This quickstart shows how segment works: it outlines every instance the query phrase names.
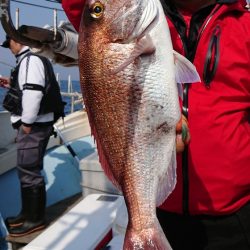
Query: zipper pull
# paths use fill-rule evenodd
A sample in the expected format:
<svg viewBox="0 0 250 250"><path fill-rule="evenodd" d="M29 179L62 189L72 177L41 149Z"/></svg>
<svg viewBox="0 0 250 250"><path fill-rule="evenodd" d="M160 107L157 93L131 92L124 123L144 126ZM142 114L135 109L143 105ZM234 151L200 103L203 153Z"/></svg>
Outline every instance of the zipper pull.
<svg viewBox="0 0 250 250"><path fill-rule="evenodd" d="M208 90L211 87L210 84L212 81L216 73L219 61L220 55L220 46L219 41L220 43L220 38L221 30L219 26L216 26L214 30L213 31L211 38L210 38L208 50L206 56L204 67L203 76L205 86Z"/></svg>

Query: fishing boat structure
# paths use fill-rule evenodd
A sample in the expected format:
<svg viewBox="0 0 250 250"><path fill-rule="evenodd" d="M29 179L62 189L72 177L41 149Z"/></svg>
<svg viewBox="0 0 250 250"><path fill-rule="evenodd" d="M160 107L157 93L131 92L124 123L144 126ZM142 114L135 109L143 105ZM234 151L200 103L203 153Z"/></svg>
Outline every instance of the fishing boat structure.
<svg viewBox="0 0 250 250"><path fill-rule="evenodd" d="M71 210L58 218L53 224L49 220L48 228L42 232L37 232L27 237L19 238L8 237L8 233L4 225L3 220L7 217L18 213L21 207L20 200L20 193L16 169L16 151L15 138L16 132L12 129L9 119L10 114L5 111L0 112L1 129L0 140L0 197L1 201L0 206L2 242L5 238L12 244L8 244L8 248L0 248L1 250L8 249L17 249L32 250L36 249L53 250L66 249L70 250L85 249L100 249L112 239L112 235L111 231L116 215L117 210L123 207L124 202L121 194L105 176L100 165L94 140L91 135L86 111L82 109L69 114L65 118L58 121L55 125L56 137L51 136L46 155L44 159L44 175L46 180L47 200L47 208L59 206L63 207L65 202L67 207L70 206ZM123 236L119 235L119 240L115 239L117 249L121 249ZM74 197L74 204L69 204L69 200Z"/></svg>

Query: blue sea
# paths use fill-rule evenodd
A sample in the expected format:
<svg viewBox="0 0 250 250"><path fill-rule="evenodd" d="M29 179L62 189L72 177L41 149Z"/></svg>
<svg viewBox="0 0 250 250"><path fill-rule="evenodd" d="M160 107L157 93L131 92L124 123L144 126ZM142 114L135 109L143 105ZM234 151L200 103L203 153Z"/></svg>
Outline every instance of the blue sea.
<svg viewBox="0 0 250 250"><path fill-rule="evenodd" d="M63 99L67 104L65 108L65 114L66 114L70 113L71 107L71 99L72 98L63 96ZM60 80L60 87L62 92L68 92L68 81L66 80ZM80 85L79 81L72 81L72 92L79 92L80 94ZM2 88L0 88L0 111L2 111L4 110L2 106L3 99L7 90ZM75 111L78 110L82 109L82 105L80 104L76 104L74 108Z"/></svg>

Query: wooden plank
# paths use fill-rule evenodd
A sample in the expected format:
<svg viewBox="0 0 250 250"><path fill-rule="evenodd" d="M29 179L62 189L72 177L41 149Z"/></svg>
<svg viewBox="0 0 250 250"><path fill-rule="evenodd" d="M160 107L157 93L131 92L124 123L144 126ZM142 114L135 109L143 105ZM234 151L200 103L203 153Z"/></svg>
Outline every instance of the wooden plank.
<svg viewBox="0 0 250 250"><path fill-rule="evenodd" d="M82 194L83 193L79 193L75 195L57 203L47 208L46 209L46 225L45 229L29 234L25 236L19 237L13 237L8 235L5 240L13 244L12 245L13 250L18 249L24 246L30 242L40 234L49 226L53 223L60 217L67 212L74 206L78 203L83 199Z"/></svg>

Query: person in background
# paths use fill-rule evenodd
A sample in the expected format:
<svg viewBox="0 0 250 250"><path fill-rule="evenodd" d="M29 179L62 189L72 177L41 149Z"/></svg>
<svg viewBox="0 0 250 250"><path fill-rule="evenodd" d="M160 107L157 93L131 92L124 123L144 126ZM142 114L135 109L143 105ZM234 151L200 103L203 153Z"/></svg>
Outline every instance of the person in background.
<svg viewBox="0 0 250 250"><path fill-rule="evenodd" d="M6 225L11 236L22 236L41 229L45 228L45 218L46 196L45 183L44 178L41 172L43 168L43 159L48 142L53 130L54 112L42 112L42 106L43 100L47 97L44 95L45 79L45 67L40 57L31 54L29 48L6 36L6 40L0 45L5 48L9 48L16 58L17 65L12 72L10 77L0 77L0 86L8 88L16 93L18 98L14 101L5 97L4 104L8 108L11 113L11 121L13 128L17 129L17 135L16 139L17 147L17 168L21 192L22 208L18 216L6 218Z"/></svg>
<svg viewBox="0 0 250 250"><path fill-rule="evenodd" d="M250 250L250 244L250 104L250 77L249 73L250 57L250 15L248 1L240 0L161 0L162 4L170 29L174 50L184 55L196 66L201 78L201 82L193 84L184 84L184 94L181 106L183 117L183 125L188 125L191 138L189 144L179 139L182 133L181 122L177 127L177 148L183 152L178 154L177 179L177 185L173 192L157 211L158 218L169 242L174 250L190 249L195 250ZM63 0L62 5L69 19L78 31L85 1L77 0Z"/></svg>

